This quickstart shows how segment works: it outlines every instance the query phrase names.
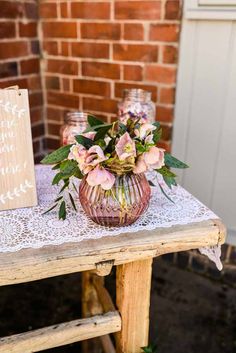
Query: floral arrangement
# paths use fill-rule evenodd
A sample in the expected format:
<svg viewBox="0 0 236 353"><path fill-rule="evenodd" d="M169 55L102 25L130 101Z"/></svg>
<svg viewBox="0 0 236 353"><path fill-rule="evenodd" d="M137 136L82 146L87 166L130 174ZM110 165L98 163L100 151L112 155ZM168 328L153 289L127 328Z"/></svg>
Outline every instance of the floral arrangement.
<svg viewBox="0 0 236 353"><path fill-rule="evenodd" d="M157 146L162 134L162 130L158 122L151 124L142 115L138 116L134 116L131 114L126 114L126 118L121 121L116 121L111 124L105 123L92 115L88 115L88 121L89 127L85 130L83 134L75 136L75 143L61 147L44 158L41 163L54 165L53 169L58 171L52 182L53 185L63 181L63 185L54 204L47 212L59 206L59 219L66 219L66 203L64 197L64 190L68 189L69 197L72 205L76 210L76 207L71 190L72 186L77 192L77 189L73 181L74 177L81 179L85 176L87 183L91 186L96 186L100 185L104 190L109 190L113 187L116 177L129 173L140 174L150 170L155 171L163 176L164 181L170 188L176 184L175 177L177 176L168 168L186 168L187 165L172 156L163 149ZM159 185L162 192L169 198L160 183Z"/></svg>

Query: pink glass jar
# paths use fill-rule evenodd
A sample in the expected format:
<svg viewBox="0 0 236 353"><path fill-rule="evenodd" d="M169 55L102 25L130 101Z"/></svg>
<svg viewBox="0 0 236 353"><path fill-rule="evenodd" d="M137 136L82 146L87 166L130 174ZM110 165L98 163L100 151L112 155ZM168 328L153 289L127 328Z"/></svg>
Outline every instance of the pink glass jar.
<svg viewBox="0 0 236 353"><path fill-rule="evenodd" d="M60 134L61 145L65 145L70 144L75 142L74 136L78 135L84 132L84 130L88 127L88 123L87 119L88 115L87 113L78 111L73 111L75 112L70 112L66 114L65 121L64 125L61 127Z"/></svg>
<svg viewBox="0 0 236 353"><path fill-rule="evenodd" d="M133 119L142 118L143 122L153 123L155 121L156 109L155 105L151 99L151 92L146 91L141 89L137 89L125 89L123 92L123 97L122 101L118 103L118 117L121 122L126 123L128 117L135 118Z"/></svg>
<svg viewBox="0 0 236 353"><path fill-rule="evenodd" d="M144 174L127 174L120 176L116 176L116 180L111 190L105 190L98 186L91 187L87 182L85 176L81 181L79 189L79 198L82 206L87 216L95 222L101 225L110 227L111 226L116 226L116 227L129 225L133 223L144 213L148 206L150 198L151 190L148 182Z"/></svg>

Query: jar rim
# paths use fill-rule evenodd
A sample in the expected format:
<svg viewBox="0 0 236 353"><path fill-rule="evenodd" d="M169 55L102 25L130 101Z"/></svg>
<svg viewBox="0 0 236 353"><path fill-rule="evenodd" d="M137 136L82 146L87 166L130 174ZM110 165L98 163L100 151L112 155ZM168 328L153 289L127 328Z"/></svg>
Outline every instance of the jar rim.
<svg viewBox="0 0 236 353"><path fill-rule="evenodd" d="M69 111L71 112L67 112L65 117L65 121L67 122L71 121L69 122L78 122L87 121L88 115L88 113L87 112L79 111Z"/></svg>
<svg viewBox="0 0 236 353"><path fill-rule="evenodd" d="M141 100L147 101L151 100L152 92L139 88L133 88L131 89L124 89L123 92L123 97L125 98L129 98Z"/></svg>

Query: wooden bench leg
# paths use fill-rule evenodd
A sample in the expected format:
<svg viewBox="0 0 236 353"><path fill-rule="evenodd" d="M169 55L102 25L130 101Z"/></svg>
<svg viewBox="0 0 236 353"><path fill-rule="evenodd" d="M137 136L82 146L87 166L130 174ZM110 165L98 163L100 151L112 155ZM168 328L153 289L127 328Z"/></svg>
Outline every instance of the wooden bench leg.
<svg viewBox="0 0 236 353"><path fill-rule="evenodd" d="M117 302L117 306L122 318L122 330L116 334L117 353L141 353L141 347L148 345L149 323L150 292L151 288L152 259L147 260L137 261L123 265L117 266L116 290Z"/></svg>

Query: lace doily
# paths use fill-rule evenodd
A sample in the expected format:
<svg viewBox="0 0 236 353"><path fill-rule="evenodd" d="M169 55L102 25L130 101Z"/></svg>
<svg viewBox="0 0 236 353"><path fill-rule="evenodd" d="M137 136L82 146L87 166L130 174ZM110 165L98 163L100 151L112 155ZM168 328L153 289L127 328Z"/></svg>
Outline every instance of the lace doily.
<svg viewBox="0 0 236 353"><path fill-rule="evenodd" d="M164 190L175 203L170 202L161 192L158 186L152 187L152 195L149 207L145 214L140 219L130 226L122 227L115 227L111 228L100 226L88 219L78 201L78 212L76 213L72 208L68 210L68 214L65 221L58 221L57 211L53 211L46 215L42 215L49 207L56 197L58 190L58 186L51 186L51 181L54 173L49 166L36 166L36 181L39 205L35 207L0 212L0 252L11 252L26 248L39 248L46 245L57 245L69 242L79 242L85 239L97 239L106 236L115 236L123 233L136 232L142 230L152 230L159 227L170 227L174 225L180 225L212 219L218 218L215 214L180 186L170 190L165 186L161 179L158 181L162 183ZM156 174L151 173L147 176L155 183ZM208 250L212 255L212 250Z"/></svg>

